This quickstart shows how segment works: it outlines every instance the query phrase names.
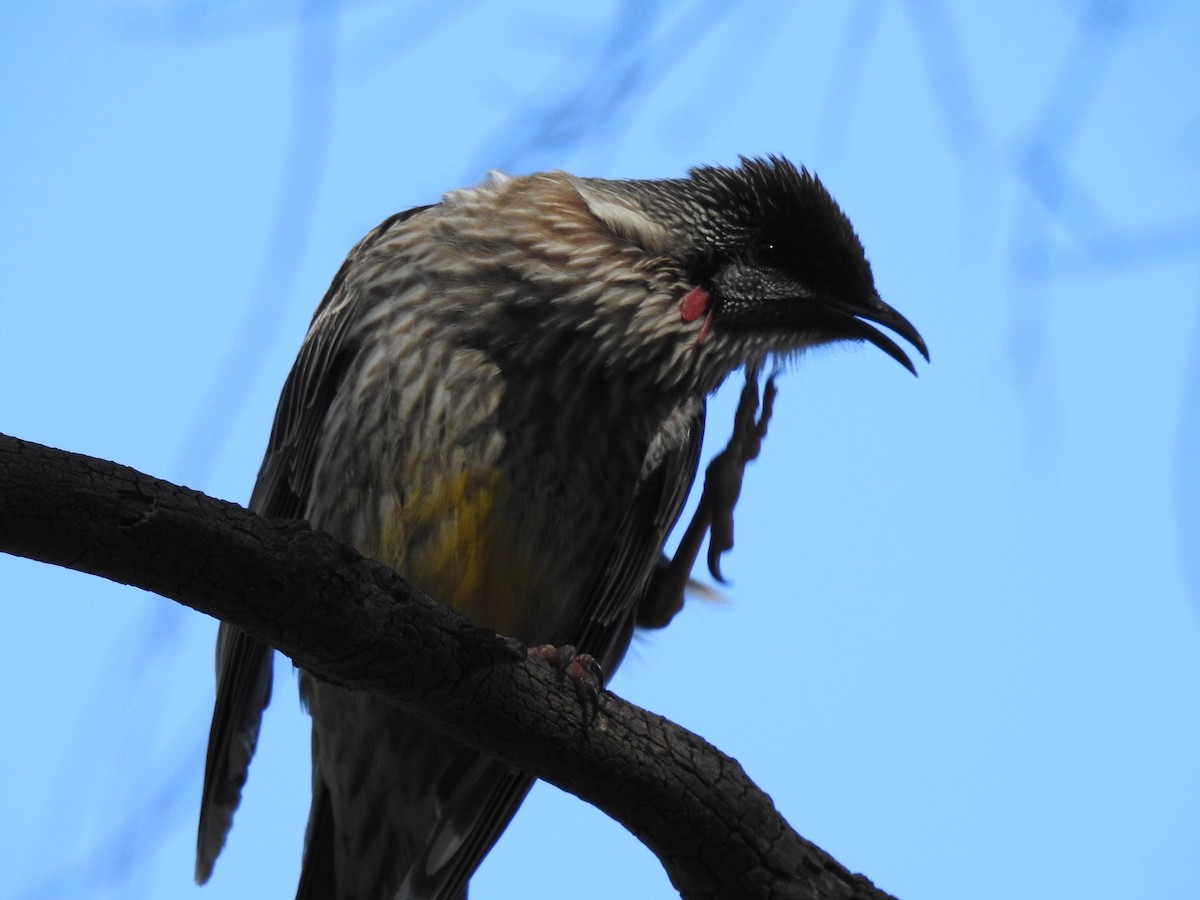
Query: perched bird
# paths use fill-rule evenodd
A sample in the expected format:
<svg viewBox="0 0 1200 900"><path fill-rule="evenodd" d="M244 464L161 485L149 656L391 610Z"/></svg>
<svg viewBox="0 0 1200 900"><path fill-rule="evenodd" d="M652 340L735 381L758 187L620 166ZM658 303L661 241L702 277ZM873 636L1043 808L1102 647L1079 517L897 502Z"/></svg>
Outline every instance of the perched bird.
<svg viewBox="0 0 1200 900"><path fill-rule="evenodd" d="M489 179L387 219L353 248L320 304L283 391L250 507L264 516L302 518L392 567L427 593L489 627L530 644L577 645L611 673L623 657L635 624L662 625L674 615L692 558L667 566L662 547L696 475L706 398L735 369L832 341L867 340L912 370L910 359L874 322L928 353L916 328L879 298L863 248L849 221L816 176L781 158L743 159L737 168L697 167L681 180L608 181L551 173ZM520 805L532 779L436 732L378 697L329 686L301 672L299 689L313 720L312 800L298 898L465 898L467 881ZM232 822L271 688L271 650L224 624L217 643L217 689L200 812L196 878L206 882Z"/></svg>

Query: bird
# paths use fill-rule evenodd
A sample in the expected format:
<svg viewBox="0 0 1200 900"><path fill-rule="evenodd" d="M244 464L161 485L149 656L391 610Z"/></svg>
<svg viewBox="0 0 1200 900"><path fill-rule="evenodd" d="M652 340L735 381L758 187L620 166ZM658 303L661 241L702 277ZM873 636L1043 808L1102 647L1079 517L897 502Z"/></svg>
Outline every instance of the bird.
<svg viewBox="0 0 1200 900"><path fill-rule="evenodd" d="M787 361L814 346L843 341L870 343L916 374L913 362L884 328L930 358L917 328L880 298L861 240L819 177L781 156L743 157L733 166L696 166L680 179L604 180L557 171L515 176L491 173L479 183L389 217L353 247L320 303L284 386L249 508L266 517L302 519L393 568L420 589L487 628L532 646L571 646L594 659L606 677L619 665L637 626L665 626L679 609L695 551L669 560L663 546L697 477L707 398L739 367L757 372L765 360ZM312 719L312 798L297 898L463 900L472 874L512 818L534 779L443 735L378 696L329 685L301 670L299 694ZM207 882L232 824L271 691L271 649L224 623L217 638L217 687L202 791L195 880ZM717 498L703 514L718 517L731 511Z"/></svg>

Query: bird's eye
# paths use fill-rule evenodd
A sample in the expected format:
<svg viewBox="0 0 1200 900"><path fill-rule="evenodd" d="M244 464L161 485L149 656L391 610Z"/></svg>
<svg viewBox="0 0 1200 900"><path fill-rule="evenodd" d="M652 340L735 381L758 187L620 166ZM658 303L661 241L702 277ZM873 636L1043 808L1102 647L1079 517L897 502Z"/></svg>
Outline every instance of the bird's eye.
<svg viewBox="0 0 1200 900"><path fill-rule="evenodd" d="M755 246L752 252L752 256L755 263L760 266L769 267L777 266L781 263L783 255L781 247L778 243L771 241L762 241Z"/></svg>

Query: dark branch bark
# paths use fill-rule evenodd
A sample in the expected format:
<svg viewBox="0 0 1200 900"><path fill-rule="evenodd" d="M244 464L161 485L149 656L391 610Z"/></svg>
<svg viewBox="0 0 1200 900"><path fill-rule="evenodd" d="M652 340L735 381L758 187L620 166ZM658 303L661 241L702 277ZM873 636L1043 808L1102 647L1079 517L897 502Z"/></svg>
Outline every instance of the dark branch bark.
<svg viewBox="0 0 1200 900"><path fill-rule="evenodd" d="M458 738L581 797L619 821L654 852L683 896L698 898L883 898L888 896L795 833L736 762L692 733L607 693L601 700L601 715L584 736L578 702L545 665L526 659L522 645L475 626L462 616L420 594L394 572L300 522L266 520L245 509L102 460L60 451L0 435L0 550L90 573L152 591L235 625L289 656L296 664L333 683L379 693Z"/></svg>

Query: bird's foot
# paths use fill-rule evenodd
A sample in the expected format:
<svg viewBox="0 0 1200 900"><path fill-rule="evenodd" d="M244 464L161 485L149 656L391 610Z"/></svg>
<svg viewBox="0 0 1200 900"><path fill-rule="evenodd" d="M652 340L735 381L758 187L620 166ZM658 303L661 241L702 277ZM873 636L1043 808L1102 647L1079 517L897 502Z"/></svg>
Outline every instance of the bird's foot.
<svg viewBox="0 0 1200 900"><path fill-rule="evenodd" d="M776 389L773 374L767 378L759 411L758 368L752 365L748 370L735 415L733 432L725 448L708 464L703 491L696 510L670 562L661 564L654 574L649 594L638 608L638 627L663 628L681 608L691 573L706 534L710 532L707 561L710 572L720 583L725 581L720 570L720 556L732 548L734 541L734 508L739 497L746 465L758 456L772 415Z"/></svg>
<svg viewBox="0 0 1200 900"><path fill-rule="evenodd" d="M759 405L757 369L748 370L735 415L733 432L725 448L707 466L703 495L710 502L701 506L710 509L710 534L707 561L710 572L720 583L725 581L720 570L720 557L734 545L734 509L739 498L746 466L759 455L772 413L774 400L777 392L773 374L769 376L763 389L761 411Z"/></svg>
<svg viewBox="0 0 1200 900"><path fill-rule="evenodd" d="M560 683L566 678L571 681L583 712L583 729L585 733L599 713L599 703L603 687L603 670L591 654L579 652L573 645L556 646L551 643L528 648L528 656L546 663L555 669Z"/></svg>

